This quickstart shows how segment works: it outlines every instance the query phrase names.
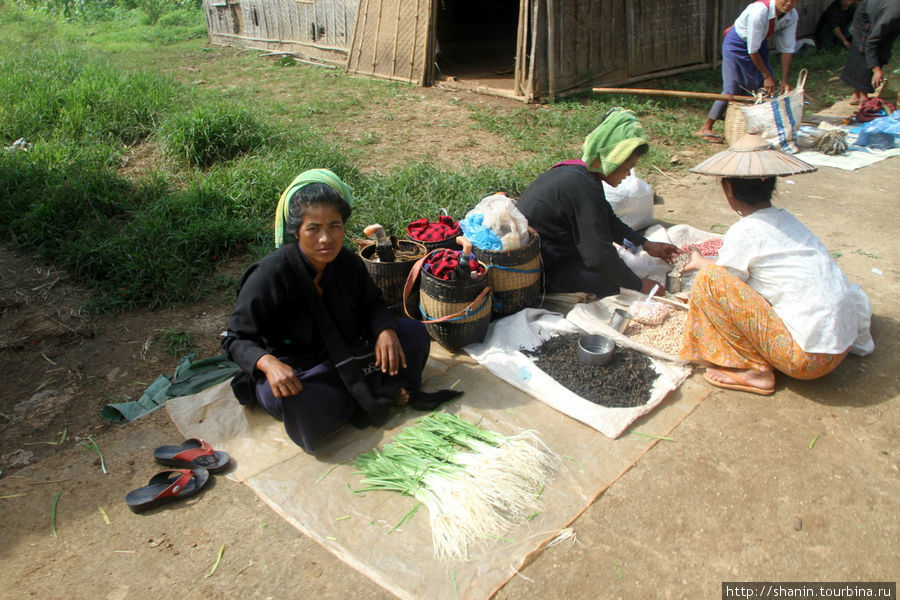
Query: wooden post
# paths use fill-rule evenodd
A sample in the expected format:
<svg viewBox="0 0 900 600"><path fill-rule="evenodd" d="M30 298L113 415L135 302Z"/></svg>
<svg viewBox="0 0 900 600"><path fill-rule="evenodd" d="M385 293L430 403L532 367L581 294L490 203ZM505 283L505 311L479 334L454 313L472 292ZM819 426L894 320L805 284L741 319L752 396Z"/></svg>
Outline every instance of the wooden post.
<svg viewBox="0 0 900 600"><path fill-rule="evenodd" d="M553 0L546 0L547 14L547 50L548 72L548 96L551 103L555 102L555 84L556 72L555 57L556 59L555 44L556 39L555 32L555 18L554 13Z"/></svg>

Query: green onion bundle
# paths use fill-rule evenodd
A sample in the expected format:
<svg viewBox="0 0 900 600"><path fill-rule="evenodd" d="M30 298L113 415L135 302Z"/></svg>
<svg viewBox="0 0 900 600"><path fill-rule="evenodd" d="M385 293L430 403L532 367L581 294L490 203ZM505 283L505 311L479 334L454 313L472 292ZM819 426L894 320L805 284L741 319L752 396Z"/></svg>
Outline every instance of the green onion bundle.
<svg viewBox="0 0 900 600"><path fill-rule="evenodd" d="M381 449L363 453L354 462L354 467L363 475L361 492L380 490L394 491L414 497L429 510L435 556L442 560L463 560L467 558L469 545L479 539L497 538L517 522L534 513L539 502L540 492L558 464L558 458L531 430L509 437L481 428L453 414L437 412L419 420L416 425L405 429ZM415 509L406 516L411 517Z"/></svg>

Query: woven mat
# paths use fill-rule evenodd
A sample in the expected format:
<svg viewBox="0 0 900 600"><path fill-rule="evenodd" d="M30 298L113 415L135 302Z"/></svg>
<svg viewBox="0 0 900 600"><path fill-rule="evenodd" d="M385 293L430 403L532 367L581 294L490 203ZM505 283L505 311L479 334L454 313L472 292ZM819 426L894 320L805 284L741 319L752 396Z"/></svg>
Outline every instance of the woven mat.
<svg viewBox="0 0 900 600"><path fill-rule="evenodd" d="M342 428L325 442L316 456L305 454L286 437L282 425L259 409L240 406L233 397L227 382L195 395L169 400L166 409L184 437L200 437L231 454L237 466L228 477L245 483L278 514L342 560L394 594L403 599L455 598L488 599L564 529L572 523L606 488L640 459L658 440L647 436L667 436L709 393L704 385L689 381L667 396L652 413L640 418L631 427L643 435L626 435L614 441L500 380L465 355L451 355L433 343L424 388L430 390L455 386L467 392L447 410L507 436L531 428L562 458L562 466L542 493L542 514L521 523L500 539L489 540L471 549L468 562L441 562L434 559L427 511L423 509L400 529L390 530L416 502L410 498L386 491L357 496L348 489L358 487L359 477L349 464L360 453L390 440L394 434L423 414L408 409L396 415L383 430Z"/></svg>

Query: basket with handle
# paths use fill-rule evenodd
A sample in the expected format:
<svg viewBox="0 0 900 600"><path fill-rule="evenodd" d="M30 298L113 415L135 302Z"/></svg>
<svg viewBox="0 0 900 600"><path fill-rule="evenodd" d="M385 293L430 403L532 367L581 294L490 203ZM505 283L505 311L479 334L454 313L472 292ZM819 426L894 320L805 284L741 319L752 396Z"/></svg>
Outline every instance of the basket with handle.
<svg viewBox="0 0 900 600"><path fill-rule="evenodd" d="M792 131L799 128L802 120L802 107L807 77L807 71L805 68L800 70L796 84L793 90L776 98L763 99L755 104L749 104L733 101L729 102L725 117L724 132L726 142L731 145L744 136L748 131L748 122L747 111L764 111L772 113L773 128L776 121L785 121ZM754 118L752 127L755 133L760 133L767 137L763 127L756 123L759 119ZM761 104L768 104L772 109L767 111Z"/></svg>
<svg viewBox="0 0 900 600"><path fill-rule="evenodd" d="M428 253L414 264L407 278L404 290L404 305L410 318L414 318L409 309L408 299L416 284L420 279L420 303L421 319L432 338L446 348L454 352L466 345L482 341L488 329L492 309L491 292L487 274L471 278L446 280L436 277L422 267L432 253Z"/></svg>

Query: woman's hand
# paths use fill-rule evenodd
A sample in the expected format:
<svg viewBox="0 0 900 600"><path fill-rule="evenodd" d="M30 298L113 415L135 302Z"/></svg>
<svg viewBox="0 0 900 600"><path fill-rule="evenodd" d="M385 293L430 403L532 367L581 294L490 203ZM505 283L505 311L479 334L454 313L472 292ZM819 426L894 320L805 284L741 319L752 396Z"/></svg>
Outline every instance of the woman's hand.
<svg viewBox="0 0 900 600"><path fill-rule="evenodd" d="M385 329L379 333L375 343L375 363L377 367L380 367L382 372L392 376L397 374L400 368L406 368L407 367L405 354L394 329Z"/></svg>
<svg viewBox="0 0 900 600"><path fill-rule="evenodd" d="M776 82L772 76L764 76L763 86L765 91L768 96L772 96L775 94L776 86Z"/></svg>
<svg viewBox="0 0 900 600"><path fill-rule="evenodd" d="M782 81L781 84L779 91L779 95L788 93L790 92L792 88L790 84L786 81Z"/></svg>
<svg viewBox="0 0 900 600"><path fill-rule="evenodd" d="M713 260L703 256L697 249L691 249L691 260L681 269L684 271L698 270L704 266L711 264L716 264Z"/></svg>
<svg viewBox="0 0 900 600"><path fill-rule="evenodd" d="M877 66L873 68L873 72L871 82L872 88L878 88L884 80L883 70L881 66Z"/></svg>
<svg viewBox="0 0 900 600"><path fill-rule="evenodd" d="M641 281L642 285L641 289L641 293L647 295L652 291L654 287L658 288L654 294L654 296L662 295L665 291L664 286L659 282L650 279L642 278Z"/></svg>
<svg viewBox="0 0 900 600"><path fill-rule="evenodd" d="M259 358L255 367L264 373L275 398L284 398L296 395L301 391L303 387L296 375L292 367L277 359L274 355L266 354Z"/></svg>
<svg viewBox="0 0 900 600"><path fill-rule="evenodd" d="M650 255L670 263L676 259L682 252L678 247L668 243L645 241L642 248Z"/></svg>

